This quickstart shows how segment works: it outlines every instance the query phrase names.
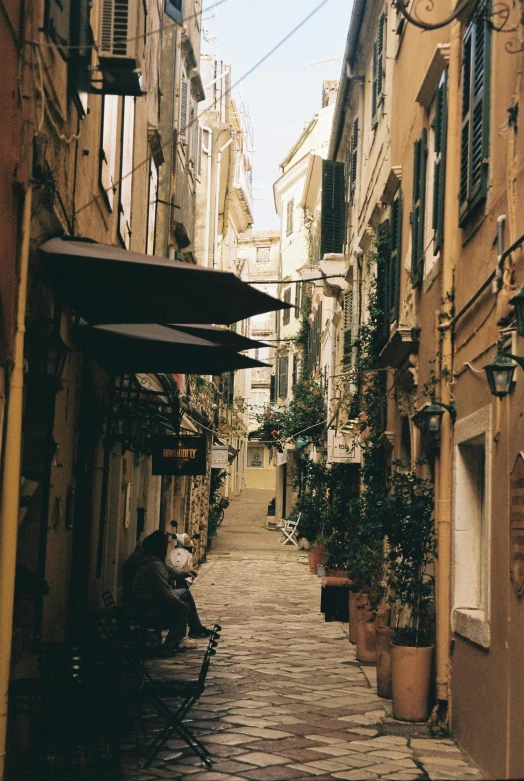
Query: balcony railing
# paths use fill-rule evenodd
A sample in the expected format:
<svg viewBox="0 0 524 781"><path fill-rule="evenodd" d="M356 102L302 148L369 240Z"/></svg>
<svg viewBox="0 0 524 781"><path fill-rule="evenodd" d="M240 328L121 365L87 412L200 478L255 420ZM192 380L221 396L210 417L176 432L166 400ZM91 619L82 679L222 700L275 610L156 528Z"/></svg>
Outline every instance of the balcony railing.
<svg viewBox="0 0 524 781"><path fill-rule="evenodd" d="M234 188L238 190L240 196L252 220L253 217L252 175L251 170L247 167L246 159L243 153L239 151L236 153L234 183Z"/></svg>

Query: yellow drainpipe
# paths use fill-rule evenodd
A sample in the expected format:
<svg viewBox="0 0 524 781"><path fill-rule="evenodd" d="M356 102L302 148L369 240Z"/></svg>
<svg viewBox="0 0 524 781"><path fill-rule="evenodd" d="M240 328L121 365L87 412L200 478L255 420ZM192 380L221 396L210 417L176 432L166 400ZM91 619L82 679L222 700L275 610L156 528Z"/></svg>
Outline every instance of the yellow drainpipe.
<svg viewBox="0 0 524 781"><path fill-rule="evenodd" d="M436 594L437 621L436 634L437 698L442 705L447 704L446 718L449 719L451 706L450 689L451 595L451 573L452 543L451 538L453 459L453 435L451 415L445 414L442 421L440 443L438 498L436 504L436 516L438 543ZM454 287L454 271L461 249L458 207L458 195L460 184L460 133L461 25L459 21L453 21L450 31L450 52L448 90L448 146L446 170L445 229L442 263L442 298L445 302ZM452 328L444 328L441 332L441 346L442 366L452 370L453 353ZM440 396L443 403L450 404L451 392L448 378L441 373ZM446 308L452 307L450 302Z"/></svg>
<svg viewBox="0 0 524 781"><path fill-rule="evenodd" d="M9 400L7 413L3 479L0 512L0 692L1 696L0 709L0 779L4 778L6 746L8 694L10 673L14 594L21 468L22 416L24 368L24 343L31 212L32 190L30 185L25 192L24 196L20 253L20 278L18 294L17 322L14 345L14 363L9 380Z"/></svg>

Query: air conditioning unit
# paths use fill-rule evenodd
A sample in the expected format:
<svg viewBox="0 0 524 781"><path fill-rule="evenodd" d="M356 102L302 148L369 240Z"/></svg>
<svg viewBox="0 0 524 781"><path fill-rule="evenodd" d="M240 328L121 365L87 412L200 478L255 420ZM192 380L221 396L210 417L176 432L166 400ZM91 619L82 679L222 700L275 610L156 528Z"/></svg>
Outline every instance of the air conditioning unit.
<svg viewBox="0 0 524 781"><path fill-rule="evenodd" d="M142 51L144 46L143 33L143 4L135 0L102 0L101 6L98 45L99 68L102 73L102 92L106 94L133 95L143 94L141 81L142 75Z"/></svg>

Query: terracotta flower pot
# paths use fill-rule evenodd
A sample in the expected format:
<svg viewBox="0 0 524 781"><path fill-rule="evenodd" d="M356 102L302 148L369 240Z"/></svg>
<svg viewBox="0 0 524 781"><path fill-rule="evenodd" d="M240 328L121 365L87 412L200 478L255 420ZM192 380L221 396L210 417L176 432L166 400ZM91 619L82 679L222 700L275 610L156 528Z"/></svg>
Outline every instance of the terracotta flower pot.
<svg viewBox="0 0 524 781"><path fill-rule="evenodd" d="M394 628L387 626L376 626L376 653L377 675L377 695L384 698L391 699L392 695L391 672L391 645L394 635Z"/></svg>
<svg viewBox="0 0 524 781"><path fill-rule="evenodd" d="M358 618L357 611L357 606L360 604L367 604L368 599L368 595L354 592L350 592L349 599L349 641L353 643L357 643L357 622Z"/></svg>
<svg viewBox="0 0 524 781"><path fill-rule="evenodd" d="M434 646L426 647L409 647L396 645L392 642L391 649L392 683L393 717L398 720L411 721L425 721L428 716L430 677Z"/></svg>
<svg viewBox="0 0 524 781"><path fill-rule="evenodd" d="M358 607L357 630L357 639L356 656L357 660L367 663L376 663L376 629L374 621L371 617L371 612L368 605L363 605Z"/></svg>
<svg viewBox="0 0 524 781"><path fill-rule="evenodd" d="M308 552L308 562L310 571L314 574L317 574L317 568L319 564L324 563L325 559L325 553L324 546L316 543L314 543L311 548Z"/></svg>

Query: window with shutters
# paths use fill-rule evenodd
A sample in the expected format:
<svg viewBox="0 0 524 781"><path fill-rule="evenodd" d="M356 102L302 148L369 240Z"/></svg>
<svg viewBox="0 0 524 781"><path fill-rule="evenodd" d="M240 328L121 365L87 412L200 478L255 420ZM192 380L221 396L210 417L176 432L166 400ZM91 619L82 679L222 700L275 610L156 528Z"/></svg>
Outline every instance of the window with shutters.
<svg viewBox="0 0 524 781"><path fill-rule="evenodd" d="M286 236L290 236L293 232L294 228L294 198L287 202L286 213Z"/></svg>
<svg viewBox="0 0 524 781"><path fill-rule="evenodd" d="M444 219L446 164L447 129L448 103L448 70L445 69L436 92L435 101L435 117L433 123L434 162L433 167L433 207L432 211L433 245L433 254L437 256L443 244L444 234Z"/></svg>
<svg viewBox="0 0 524 781"><path fill-rule="evenodd" d="M270 403L274 403L276 400L276 395L277 379L275 374L272 374L270 380Z"/></svg>
<svg viewBox="0 0 524 781"><path fill-rule="evenodd" d="M425 246L424 247L425 230L426 171L427 153L427 129L424 128L420 137L414 145L413 190L413 201L411 218L412 228L412 255L411 278L412 286L416 287L423 281Z"/></svg>
<svg viewBox="0 0 524 781"><path fill-rule="evenodd" d="M101 146L99 156L99 184L109 210L113 210L114 202L116 174L117 148L118 113L119 97L114 95L104 95L102 101Z"/></svg>
<svg viewBox="0 0 524 781"><path fill-rule="evenodd" d="M71 51L67 48L70 43L71 15L71 0L46 0L44 11L44 30L58 47L63 58L68 59Z"/></svg>
<svg viewBox="0 0 524 781"><path fill-rule="evenodd" d="M359 120L358 117L354 119L352 126L351 141L349 148L348 171L348 202L353 204L355 192L358 168L358 156L359 134Z"/></svg>
<svg viewBox="0 0 524 781"><path fill-rule="evenodd" d="M299 319L301 315L302 299L302 290L304 283L300 282L295 285L295 319Z"/></svg>
<svg viewBox="0 0 524 781"><path fill-rule="evenodd" d="M488 182L490 81L490 51L491 39L489 21L482 15L477 17L469 24L463 40L461 85L462 89L461 156L459 203L460 225L462 226L475 207L486 198Z"/></svg>
<svg viewBox="0 0 524 781"><path fill-rule="evenodd" d="M130 249L131 236L133 167L134 132L135 116L135 98L126 96L123 101L122 120L122 148L120 172L120 187L118 233L121 240L126 248Z"/></svg>
<svg viewBox="0 0 524 781"><path fill-rule="evenodd" d="M350 368L352 363L353 349L352 330L353 324L353 291L350 290L345 293L344 298L343 323L343 367L346 369Z"/></svg>
<svg viewBox="0 0 524 781"><path fill-rule="evenodd" d="M293 363L292 380L292 388L296 388L295 387L298 381L299 371L298 372L299 366L299 357L297 353L292 356Z"/></svg>
<svg viewBox="0 0 524 781"><path fill-rule="evenodd" d="M287 397L288 391L288 366L289 360L288 355L284 357L280 357L278 361L278 396L282 398Z"/></svg>
<svg viewBox="0 0 524 781"><path fill-rule="evenodd" d="M320 256L330 253L342 253L346 237L346 213L344 163L330 160L323 160L322 167L322 191Z"/></svg>
<svg viewBox="0 0 524 781"><path fill-rule="evenodd" d="M390 234L387 276L387 286L386 311L388 326L399 319L400 284L401 272L402 236L402 217L403 213L402 204L402 191L399 189L393 200L391 207Z"/></svg>
<svg viewBox="0 0 524 781"><path fill-rule="evenodd" d="M385 34L386 30L384 13L379 16L377 35L373 44L372 63L372 99L371 103L372 117L372 128L376 127L378 120L379 108L383 100L384 94L384 74L385 52Z"/></svg>
<svg viewBox="0 0 524 781"><path fill-rule="evenodd" d="M283 325L286 325L290 323L290 309L284 309L283 312ZM283 297L283 301L289 304L291 303L291 288L287 288L284 292Z"/></svg>
<svg viewBox="0 0 524 781"><path fill-rule="evenodd" d="M187 145L189 141L190 109L190 93L189 80L183 76L181 84L180 99L180 112L179 131L180 139Z"/></svg>
<svg viewBox="0 0 524 781"><path fill-rule="evenodd" d="M165 13L174 21L179 24L183 24L184 4L184 0L165 0Z"/></svg>

